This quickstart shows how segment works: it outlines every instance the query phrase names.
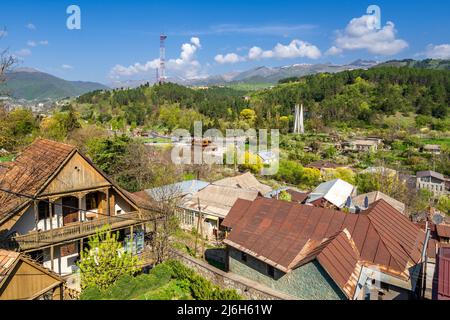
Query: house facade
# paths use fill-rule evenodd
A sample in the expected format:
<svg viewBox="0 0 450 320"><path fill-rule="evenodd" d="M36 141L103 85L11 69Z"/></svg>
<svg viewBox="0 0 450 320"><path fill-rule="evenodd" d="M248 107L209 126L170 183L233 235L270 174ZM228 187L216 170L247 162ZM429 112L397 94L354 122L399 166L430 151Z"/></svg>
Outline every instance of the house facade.
<svg viewBox="0 0 450 320"><path fill-rule="evenodd" d="M434 196L438 198L443 195L447 195L448 191L446 185L447 180L442 174L432 171L424 171L420 172L417 172L416 177L416 188L419 190L423 189L432 192Z"/></svg>
<svg viewBox="0 0 450 320"><path fill-rule="evenodd" d="M261 198L254 201L238 200L222 224L229 229L229 236L224 240L228 249L228 269L232 272L261 283L276 290L307 300L334 300L347 299L354 300L373 299L377 300L406 299L420 296L421 282L426 252L428 245L427 234L383 200L376 201L365 213L353 214L271 199Z"/></svg>
<svg viewBox="0 0 450 320"><path fill-rule="evenodd" d="M68 275L76 270L76 263L88 237L95 234L96 230L107 224L112 230L119 231L122 239L128 238L134 242L137 235L142 236L146 221L143 217L144 210L151 210L151 204L143 201L118 187L87 158L73 146L48 140L38 139L21 153L16 159L0 172L0 240L1 246L9 249L27 253L51 270L61 275Z"/></svg>
<svg viewBox="0 0 450 320"><path fill-rule="evenodd" d="M183 198L178 207L178 217L182 228L186 230L196 230L208 239L221 239L225 234L225 229L220 226L225 217L238 199L253 200L271 192L272 190L269 186L262 184L250 173L244 174L227 178L213 182L200 190Z"/></svg>

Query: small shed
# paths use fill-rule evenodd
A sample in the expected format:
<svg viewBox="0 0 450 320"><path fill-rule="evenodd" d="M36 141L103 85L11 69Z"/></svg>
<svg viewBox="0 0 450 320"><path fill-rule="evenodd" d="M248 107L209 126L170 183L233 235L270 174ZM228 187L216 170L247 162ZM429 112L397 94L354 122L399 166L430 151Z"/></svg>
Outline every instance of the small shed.
<svg viewBox="0 0 450 320"><path fill-rule="evenodd" d="M17 252L0 249L0 300L63 300L64 280L58 275L23 254Z"/></svg>

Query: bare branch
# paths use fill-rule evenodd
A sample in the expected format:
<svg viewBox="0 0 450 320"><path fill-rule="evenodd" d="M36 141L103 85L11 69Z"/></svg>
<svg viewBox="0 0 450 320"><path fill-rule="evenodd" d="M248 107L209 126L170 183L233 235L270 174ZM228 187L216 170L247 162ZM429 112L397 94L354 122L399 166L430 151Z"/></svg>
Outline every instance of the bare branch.
<svg viewBox="0 0 450 320"><path fill-rule="evenodd" d="M15 56L10 54L8 49L5 49L0 52L0 84L5 82L6 80L6 76L5 78L6 73L10 72L16 64L17 64L18 60ZM4 30L0 30L0 39L4 37L6 34L6 29L2 29Z"/></svg>

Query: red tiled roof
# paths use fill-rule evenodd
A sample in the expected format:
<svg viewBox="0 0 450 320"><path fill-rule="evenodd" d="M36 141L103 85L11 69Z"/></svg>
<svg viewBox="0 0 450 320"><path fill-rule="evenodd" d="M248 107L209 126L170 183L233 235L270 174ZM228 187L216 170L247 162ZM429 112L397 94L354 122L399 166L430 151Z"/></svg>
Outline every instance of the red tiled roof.
<svg viewBox="0 0 450 320"><path fill-rule="evenodd" d="M439 263L438 269L439 267L438 280L438 300L450 300L450 248L440 248Z"/></svg>
<svg viewBox="0 0 450 320"><path fill-rule="evenodd" d="M314 256L313 252L322 244L344 230L348 230L351 240L355 245L355 251L343 250L338 250L337 246L349 248L341 241L335 242L326 250L342 256L334 261L354 261L353 252L357 251L359 255L358 260L362 264L375 265L383 271L406 280L409 279L409 269L420 261L425 234L405 217L389 205L383 199L377 202L363 214L349 214L339 211L302 205L288 202L261 198L252 202L239 200L232 209L221 225L232 228L226 243L244 249L255 257L264 261L285 272L289 272L298 262L299 257ZM350 263L345 273L348 277L352 263ZM344 283L340 280L336 280L338 285ZM341 287L344 293L348 293L345 288ZM326 264L325 257L321 261ZM331 268L331 261L327 269Z"/></svg>
<svg viewBox="0 0 450 320"><path fill-rule="evenodd" d="M43 139L38 139L21 153L9 167L8 170L3 171L0 177L0 188L6 189L18 193L33 196L41 189L48 180L70 155L75 151L75 147L70 145ZM15 208L30 202L28 200L0 191L0 218Z"/></svg>
<svg viewBox="0 0 450 320"><path fill-rule="evenodd" d="M0 249L0 284L3 280L8 274L11 268L15 263L19 257L21 253Z"/></svg>

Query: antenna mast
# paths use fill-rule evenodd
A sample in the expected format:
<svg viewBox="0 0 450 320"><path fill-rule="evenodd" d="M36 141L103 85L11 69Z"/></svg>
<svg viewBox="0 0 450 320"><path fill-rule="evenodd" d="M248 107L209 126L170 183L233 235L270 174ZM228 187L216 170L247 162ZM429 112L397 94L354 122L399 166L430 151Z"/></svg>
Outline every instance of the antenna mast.
<svg viewBox="0 0 450 320"><path fill-rule="evenodd" d="M165 71L165 41L167 38L167 36L163 34L161 34L160 37L160 62L159 79L159 83L161 84L165 83L166 78Z"/></svg>

